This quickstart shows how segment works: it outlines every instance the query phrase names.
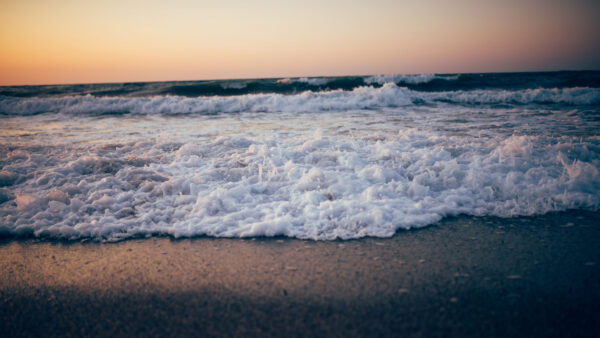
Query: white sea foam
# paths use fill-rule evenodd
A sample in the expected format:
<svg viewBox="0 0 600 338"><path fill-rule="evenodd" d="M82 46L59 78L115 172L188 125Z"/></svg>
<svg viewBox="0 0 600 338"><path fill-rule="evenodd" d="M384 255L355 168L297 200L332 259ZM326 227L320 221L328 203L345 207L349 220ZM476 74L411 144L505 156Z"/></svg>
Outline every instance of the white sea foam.
<svg viewBox="0 0 600 338"><path fill-rule="evenodd" d="M495 108L399 107L380 112L360 111L277 114L248 113L216 116L78 117L51 115L3 118L3 128L25 131L17 137L0 132L0 232L73 239L88 238L113 240L153 234L168 234L176 237L202 235L225 237L270 236L278 235L322 240L359 238L366 236L391 236L396 230L425 226L453 214L502 216L532 215L575 208L597 210L600 206L600 140L596 136L598 121L584 122L585 110L564 110L548 111ZM374 101L406 102L392 95L406 91L389 84L382 90L366 88L350 93L332 92L332 106L345 106L339 96L378 93ZM324 107L311 101L320 95L307 93L293 98L306 107ZM263 106L276 105L285 111L287 106L264 99ZM82 97L83 107L102 99ZM166 106L182 98L160 98ZM146 109L160 109L148 99Z"/></svg>
<svg viewBox="0 0 600 338"><path fill-rule="evenodd" d="M276 82L280 84L302 83L306 83L313 86L321 86L326 85L329 81L329 79L320 77L309 78L307 77L302 77L300 78L285 78L277 80Z"/></svg>
<svg viewBox="0 0 600 338"><path fill-rule="evenodd" d="M400 87L393 83L387 83L380 87L360 87L350 91L339 90L319 92L309 91L294 95L270 94L251 94L235 96L218 96L191 98L178 96L131 97L96 97L91 95L47 98L26 98L0 97L0 114L9 115L32 115L49 112L80 115L117 114L208 114L254 112L317 112L379 109L424 104L440 104L444 103L474 105L505 104L516 104L520 105L533 104L600 105L600 88L531 89L514 91L500 90L483 90L436 92L419 92Z"/></svg>
<svg viewBox="0 0 600 338"><path fill-rule="evenodd" d="M459 75L453 76L447 75L443 76L431 74L412 74L414 75L406 74L394 74L392 75L379 75L371 76L364 79L365 83L369 84L376 83L382 85L388 83L394 83L398 84L402 83L407 84L418 84L430 82L435 79L448 80L454 80L458 79Z"/></svg>

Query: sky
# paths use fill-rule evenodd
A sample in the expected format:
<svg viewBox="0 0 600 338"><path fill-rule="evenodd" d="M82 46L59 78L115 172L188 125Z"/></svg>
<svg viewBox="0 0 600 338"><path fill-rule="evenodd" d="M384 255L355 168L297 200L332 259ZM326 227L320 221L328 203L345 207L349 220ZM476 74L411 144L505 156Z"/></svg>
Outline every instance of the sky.
<svg viewBox="0 0 600 338"><path fill-rule="evenodd" d="M230 0L176 0L164 1L108 0L98 1L66 0L0 0L0 85L157 81L278 77L389 74L494 72L600 69L600 0L506 0L498 1L476 0L372 0L368 1L340 0L299 1L271 0L236 1Z"/></svg>

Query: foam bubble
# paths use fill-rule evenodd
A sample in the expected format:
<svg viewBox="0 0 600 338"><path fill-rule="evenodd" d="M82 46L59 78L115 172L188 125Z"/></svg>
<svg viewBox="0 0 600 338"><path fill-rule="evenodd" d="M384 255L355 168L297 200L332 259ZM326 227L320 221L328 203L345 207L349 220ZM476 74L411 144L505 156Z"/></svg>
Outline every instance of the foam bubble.
<svg viewBox="0 0 600 338"><path fill-rule="evenodd" d="M13 172L6 170L0 170L0 187L5 186L10 186L14 184L18 179L19 175Z"/></svg>

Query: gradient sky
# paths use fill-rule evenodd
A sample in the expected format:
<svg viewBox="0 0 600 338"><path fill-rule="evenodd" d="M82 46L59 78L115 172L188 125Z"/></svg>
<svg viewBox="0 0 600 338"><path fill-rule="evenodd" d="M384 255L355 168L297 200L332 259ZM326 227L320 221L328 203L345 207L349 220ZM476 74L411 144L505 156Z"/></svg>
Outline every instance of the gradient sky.
<svg viewBox="0 0 600 338"><path fill-rule="evenodd" d="M78 0L0 0L0 85L178 80L398 73L437 73L600 69L600 1L588 0L500 0L496 1L474 0L403 1L381 0L362 1L344 0L295 1L275 0L234 1L230 0L167 0L155 1L117 0L90 1Z"/></svg>

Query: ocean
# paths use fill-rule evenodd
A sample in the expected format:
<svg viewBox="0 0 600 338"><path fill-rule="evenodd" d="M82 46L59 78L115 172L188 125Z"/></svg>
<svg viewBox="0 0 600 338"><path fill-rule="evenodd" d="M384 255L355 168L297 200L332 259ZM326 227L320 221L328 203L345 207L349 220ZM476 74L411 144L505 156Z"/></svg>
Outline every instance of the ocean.
<svg viewBox="0 0 600 338"><path fill-rule="evenodd" d="M391 75L100 84L0 87L0 235L31 236L50 239L109 241L156 236L190 237L197 236L232 237L281 236L315 240L354 239L369 236L392 237L398 230L425 227L452 216L497 217L540 216L555 212L600 209L600 71L580 72Z"/></svg>

